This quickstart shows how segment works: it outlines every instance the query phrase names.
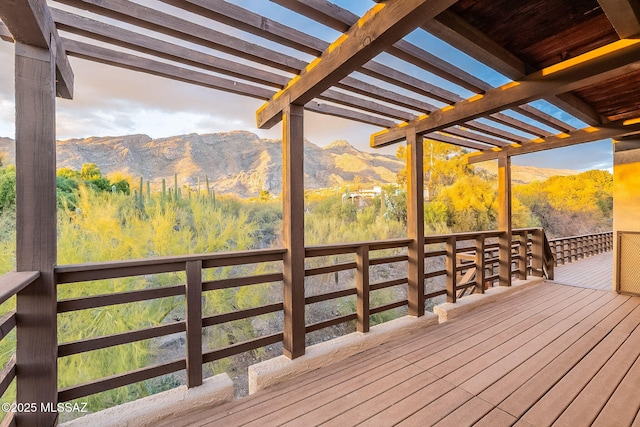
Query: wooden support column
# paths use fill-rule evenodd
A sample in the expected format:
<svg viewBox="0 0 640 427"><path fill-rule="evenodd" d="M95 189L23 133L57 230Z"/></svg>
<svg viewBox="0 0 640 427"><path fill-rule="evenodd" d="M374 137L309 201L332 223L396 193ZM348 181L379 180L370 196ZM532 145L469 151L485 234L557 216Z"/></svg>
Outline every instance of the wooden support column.
<svg viewBox="0 0 640 427"><path fill-rule="evenodd" d="M283 212L283 243L287 251L284 256L283 263L284 309L284 330L283 349L284 355L292 359L302 356L305 352L305 319L304 280L305 276L304 263L305 256L304 237L304 183L303 160L304 156L303 107L298 105L289 104L283 111Z"/></svg>
<svg viewBox="0 0 640 427"><path fill-rule="evenodd" d="M425 312L424 259L425 255L424 244L424 204L423 139L410 129L406 134L407 146L407 217L408 237L413 240L408 245L408 315L418 317L423 316Z"/></svg>
<svg viewBox="0 0 640 427"><path fill-rule="evenodd" d="M498 160L498 228L502 233L499 238L499 286L511 286L512 242L511 201L511 160L507 153L500 153Z"/></svg>
<svg viewBox="0 0 640 427"><path fill-rule="evenodd" d="M17 271L40 271L40 278L17 295L16 323L17 327L17 403L37 404L38 411L31 413L17 413L16 421L18 426L52 426L56 421L57 413L40 412L40 403L57 403L57 299L54 272L57 257L56 224L55 98L56 94L55 49L46 49L15 43L16 146L16 239L16 261Z"/></svg>

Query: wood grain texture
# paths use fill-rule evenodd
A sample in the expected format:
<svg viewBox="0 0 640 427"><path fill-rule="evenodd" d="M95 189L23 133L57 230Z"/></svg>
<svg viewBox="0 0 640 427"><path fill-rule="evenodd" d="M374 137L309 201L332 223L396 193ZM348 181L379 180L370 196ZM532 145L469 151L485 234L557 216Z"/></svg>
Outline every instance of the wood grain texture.
<svg viewBox="0 0 640 427"><path fill-rule="evenodd" d="M16 98L16 266L18 271L40 271L40 276L36 281L18 293L16 309L17 337L17 402L57 402L57 337L56 288L54 269L57 259L56 210L55 99L55 55L49 50L16 43L15 68ZM53 425L57 414L36 412L17 414L16 423L35 426Z"/></svg>
<svg viewBox="0 0 640 427"><path fill-rule="evenodd" d="M198 386L202 384L203 378L202 366L203 362L202 353L202 334L203 330L202 307L202 261L187 261L186 268L187 283L186 286L186 317L185 321L186 327L186 355L187 387L189 388Z"/></svg>
<svg viewBox="0 0 640 427"><path fill-rule="evenodd" d="M305 314L304 283L305 271L304 260L305 256L304 241L304 178L303 163L298 160L304 157L303 148L304 139L303 124L304 120L303 107L295 105L287 105L283 113L283 224L283 243L287 251L284 255L283 264L284 312L284 333L283 349L285 356L293 359L303 355L305 351Z"/></svg>
<svg viewBox="0 0 640 427"><path fill-rule="evenodd" d="M592 52L562 62L528 75L515 83L488 91L482 98L477 100L473 98L453 104L453 108L446 108L434 112L427 117L410 122L408 126L414 126L417 133L426 133L442 129L449 126L499 111L537 99L573 90L627 74L638 69L636 65L640 44L637 40L622 40L602 47ZM371 145L376 148L402 140L407 129L396 127L385 132L372 136Z"/></svg>
<svg viewBox="0 0 640 427"><path fill-rule="evenodd" d="M425 21L434 17L456 1L450 0L439 0L427 2L423 0L408 0L401 2L383 2L383 7L375 6L320 56L318 62L312 67L308 67L277 96L273 98L257 111L257 127L262 128L269 128L281 120L281 114L285 106L292 103L303 105L345 77L381 52L389 45L394 43Z"/></svg>
<svg viewBox="0 0 640 427"><path fill-rule="evenodd" d="M56 79L54 85L57 95L63 98L69 99L73 98L74 80L74 74L45 0L30 0L26 1L14 0L5 0L0 5L0 18L8 29L16 43L52 50L54 54L55 70Z"/></svg>
<svg viewBox="0 0 640 427"><path fill-rule="evenodd" d="M512 242L512 217L511 170L511 158L505 153L500 153L498 160L498 227L502 233L499 237L499 281L501 286L511 286Z"/></svg>
<svg viewBox="0 0 640 427"><path fill-rule="evenodd" d="M370 302L370 287L369 264L369 248L366 244L362 246L360 246L356 254L356 280L357 298L356 302L357 324L357 331L363 333L368 332L370 328L369 306Z"/></svg>
<svg viewBox="0 0 640 427"><path fill-rule="evenodd" d="M424 301L425 284L424 262L425 254L424 213L424 153L423 138L411 132L406 134L407 144L407 227L408 237L412 239L408 247L408 268L407 272L408 284L409 315L418 317L424 315Z"/></svg>

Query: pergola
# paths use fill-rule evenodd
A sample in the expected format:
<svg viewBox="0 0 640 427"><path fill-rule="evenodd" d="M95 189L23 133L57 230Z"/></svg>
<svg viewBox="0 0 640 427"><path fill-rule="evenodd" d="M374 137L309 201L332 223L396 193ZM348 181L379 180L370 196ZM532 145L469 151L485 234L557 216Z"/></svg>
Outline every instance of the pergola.
<svg viewBox="0 0 640 427"><path fill-rule="evenodd" d="M406 140L408 147L409 314L417 317L424 314L424 288L423 137L472 149L469 162L499 160L500 285L509 286L511 279L511 227L510 156L612 138L620 142L616 147L635 148L640 125L640 6L636 0L381 0L361 17L326 0L272 0L270 7L281 7L342 34L331 43L227 1L217 0L56 0L4 0L0 5L0 38L15 43L17 213L17 271L40 271L38 280L18 295L18 325L28 325L18 339L18 402L56 402L56 298L55 97L73 98L74 76L68 57L75 57L266 101L256 113L257 127L270 128L282 121L283 147L284 252L283 265L285 327L283 334L284 353L292 359L304 354L304 173L303 169L304 111L311 111L378 126L384 129L371 136L371 147L380 147ZM506 83L496 87L405 38L416 29L412 36L436 37L505 77ZM387 63L382 53L438 77L436 85ZM30 425L52 425L53 414L38 414L26 421ZM546 100L563 114L551 114L529 104L536 100ZM226 34L219 24L235 29Z"/></svg>

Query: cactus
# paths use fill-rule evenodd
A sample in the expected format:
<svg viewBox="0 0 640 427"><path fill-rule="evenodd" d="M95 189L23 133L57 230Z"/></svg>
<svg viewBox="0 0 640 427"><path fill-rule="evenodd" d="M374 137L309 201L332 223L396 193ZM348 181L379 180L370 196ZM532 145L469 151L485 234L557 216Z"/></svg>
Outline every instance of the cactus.
<svg viewBox="0 0 640 427"><path fill-rule="evenodd" d="M151 195L150 182L148 179L146 183L146 188L147 200L149 200L151 199Z"/></svg>
<svg viewBox="0 0 640 427"><path fill-rule="evenodd" d="M176 201L180 200L180 194L181 196L180 190L178 186L178 182L177 173L175 173L174 176L174 191L175 199Z"/></svg>

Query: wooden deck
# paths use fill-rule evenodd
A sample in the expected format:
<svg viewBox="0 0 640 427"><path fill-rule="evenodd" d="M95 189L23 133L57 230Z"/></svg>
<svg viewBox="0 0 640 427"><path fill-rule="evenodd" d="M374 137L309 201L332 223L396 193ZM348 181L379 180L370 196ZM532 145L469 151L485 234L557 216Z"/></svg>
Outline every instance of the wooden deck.
<svg viewBox="0 0 640 427"><path fill-rule="evenodd" d="M449 322L427 328L423 333L395 340L335 364L228 404L179 419L166 419L162 425L219 426L254 425L262 427L280 425L303 426L397 425L480 426L581 426L585 425L614 426L640 425L640 394L636 391L640 378L640 298L618 295L611 292L567 286L547 282L483 307Z"/></svg>
<svg viewBox="0 0 640 427"><path fill-rule="evenodd" d="M564 265L560 265L555 268L555 273L554 282L568 285L609 291L613 291L613 252L610 251L575 261Z"/></svg>

